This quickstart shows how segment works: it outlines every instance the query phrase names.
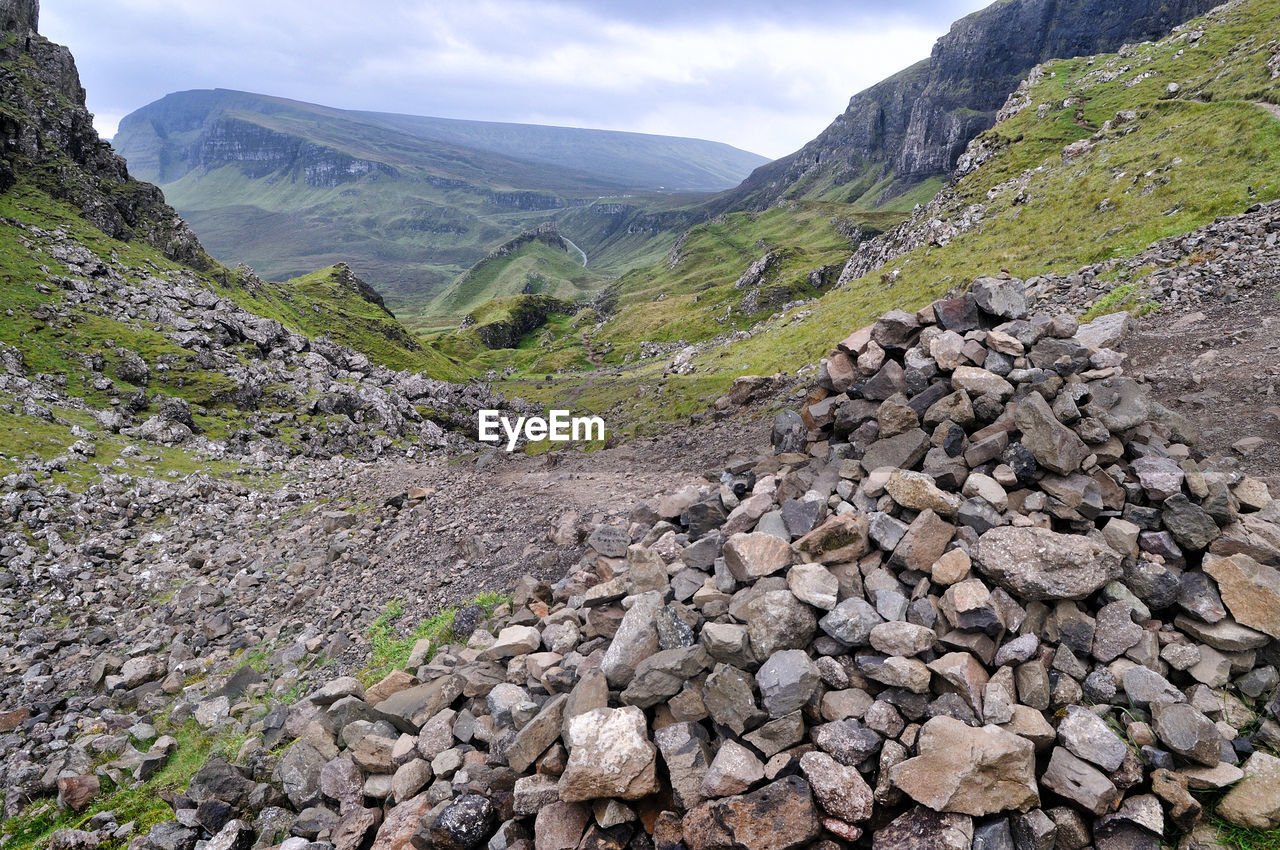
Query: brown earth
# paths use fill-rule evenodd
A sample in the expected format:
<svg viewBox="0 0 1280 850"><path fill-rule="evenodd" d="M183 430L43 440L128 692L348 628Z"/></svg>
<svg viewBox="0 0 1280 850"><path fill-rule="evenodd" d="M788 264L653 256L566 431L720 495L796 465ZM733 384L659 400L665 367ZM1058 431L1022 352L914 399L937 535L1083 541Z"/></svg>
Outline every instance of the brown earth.
<svg viewBox="0 0 1280 850"><path fill-rule="evenodd" d="M1238 464L1242 470L1266 480L1272 493L1280 492L1280 289L1272 292L1260 292L1234 303L1205 306L1180 316L1169 316L1162 311L1143 318L1126 347L1132 361L1131 370L1146 378L1156 399L1190 420L1200 428L1200 440L1196 447L1208 457L1216 456ZM1247 453L1232 449L1239 439L1261 437L1263 444Z"/></svg>

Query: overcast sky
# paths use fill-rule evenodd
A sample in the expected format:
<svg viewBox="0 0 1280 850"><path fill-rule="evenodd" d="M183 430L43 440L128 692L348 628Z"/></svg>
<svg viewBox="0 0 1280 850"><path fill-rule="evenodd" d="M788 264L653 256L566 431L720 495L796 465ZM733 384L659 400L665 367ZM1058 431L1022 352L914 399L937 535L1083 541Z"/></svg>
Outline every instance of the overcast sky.
<svg viewBox="0 0 1280 850"><path fill-rule="evenodd" d="M636 0L377 0L42 0L41 32L74 51L99 132L110 138L122 116L172 91L222 86L341 107L456 118L566 125L697 137L722 141L775 159L801 147L843 111L851 94L922 58L954 20L985 5L989 0Z"/></svg>

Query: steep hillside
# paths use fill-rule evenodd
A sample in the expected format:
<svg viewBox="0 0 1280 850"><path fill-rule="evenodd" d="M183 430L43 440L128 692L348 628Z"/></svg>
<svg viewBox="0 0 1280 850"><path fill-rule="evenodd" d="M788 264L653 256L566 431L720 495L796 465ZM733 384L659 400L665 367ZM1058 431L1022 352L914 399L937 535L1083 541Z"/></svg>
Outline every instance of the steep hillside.
<svg viewBox="0 0 1280 850"><path fill-rule="evenodd" d="M196 268L206 268L210 263L194 234L173 212L155 186L134 180L127 171L125 161L98 137L84 103L84 93L71 52L36 35L39 0L0 0L0 21L4 26L0 49L0 191L10 190L20 178L53 198L69 203L100 231L122 241L138 240L155 248L166 257Z"/></svg>
<svg viewBox="0 0 1280 850"><path fill-rule="evenodd" d="M930 57L852 97L847 110L803 149L758 169L739 186L712 202L712 210L758 210L784 199L812 199L909 209L914 202L927 200L950 173L969 140L992 125L1007 95L1036 63L1050 59L1087 55L1116 49L1126 42L1139 42L1163 36L1175 25L1216 5L1214 0L1086 0L1080 3L1057 0L1002 0L959 21L935 45Z"/></svg>
<svg viewBox="0 0 1280 850"><path fill-rule="evenodd" d="M387 308L383 299L344 263L280 283L264 281L246 267L240 266L232 272L220 274L221 291L254 314L275 319L306 336L323 336L362 353L375 363L399 370L424 371L436 377L455 379L463 376L462 370L422 344Z"/></svg>
<svg viewBox="0 0 1280 850"><path fill-rule="evenodd" d="M243 92L208 90L174 93L125 117L114 142L139 175L160 184L215 256L228 263L246 262L268 278L289 278L343 260L391 300L398 312L417 309L504 241L604 196L719 190L733 185L764 159L719 143L627 133L451 120L342 110Z"/></svg>
<svg viewBox="0 0 1280 850"><path fill-rule="evenodd" d="M1088 282L1094 298L1119 287L1112 304L1164 303L1178 291L1165 285L1159 298L1138 296L1154 262L1143 253L1147 246L1280 196L1280 123L1275 114L1277 63L1274 45L1280 41L1280 4L1273 0L1243 0L1181 26L1168 38L1113 54L1052 62L1036 68L1010 99L996 126L975 139L961 158L958 180L899 226L858 246L829 293L734 333L718 322L704 323L675 305L660 326L648 322L680 297L620 310L591 335L596 350L609 351L612 340L621 341L604 360L621 371L606 382L588 375L549 385L537 377L518 388L527 397L550 402L566 396L650 428L654 422L696 413L745 373L765 375L795 370L821 355L832 328L865 322L894 307L913 310L1002 267L1035 285L1038 275L1068 275L1078 289ZM1194 248L1180 248L1170 263L1193 264L1204 261ZM648 345L635 339L639 327L655 342L676 339L690 346ZM724 269L716 279L721 287L732 286L733 274ZM652 358L633 363L637 349ZM659 290L663 272L652 269Z"/></svg>
<svg viewBox="0 0 1280 850"><path fill-rule="evenodd" d="M7 311L0 325L0 409L4 422L0 474L38 467L41 478L82 489L106 474L186 472L236 456L326 456L346 451L376 456L391 449L420 452L456 439L448 432L467 425L472 403L491 398L438 379L463 376L461 369L408 334L370 288L343 265L281 284L264 282L246 269L229 270L215 263L154 186L130 178L121 159L94 134L70 53L37 34L37 4L5 2L0 15L7 27L0 56L0 85L3 89L6 181L0 202L0 295Z"/></svg>

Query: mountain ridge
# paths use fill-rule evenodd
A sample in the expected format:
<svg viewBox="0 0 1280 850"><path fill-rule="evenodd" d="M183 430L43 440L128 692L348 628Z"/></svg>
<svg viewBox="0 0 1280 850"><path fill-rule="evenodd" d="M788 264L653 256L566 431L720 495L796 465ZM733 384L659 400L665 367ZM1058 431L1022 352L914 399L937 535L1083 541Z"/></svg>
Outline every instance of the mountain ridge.
<svg viewBox="0 0 1280 850"><path fill-rule="evenodd" d="M529 162L542 162L567 171L596 177L602 188L657 189L701 191L729 188L739 178L731 175L768 161L765 157L723 143L700 139L624 131L460 119L337 108L278 96L218 88L174 92L123 117L113 143L144 177L157 177L162 184L182 176L165 170L153 175L143 142L145 124L157 130L188 132L226 112L284 115L300 113L367 124L411 137L490 152ZM726 158L722 168L699 171L687 163L675 162L675 156L690 156L697 151L714 151ZM590 146L605 143L638 145L630 157L603 157Z"/></svg>
<svg viewBox="0 0 1280 850"><path fill-rule="evenodd" d="M394 309L409 318L490 251L513 236L606 199L647 207L687 197L668 190L681 185L720 189L732 185L764 158L746 154L714 143L641 134L462 121L342 110L281 98L224 90L198 90L166 96L124 118L115 142L139 175L159 182L167 197L201 235L211 254L228 264L246 263L268 279L292 278L343 260L393 302ZM592 215L584 220L584 239L611 222ZM626 253L637 240L601 238ZM665 184L667 191L639 191Z"/></svg>

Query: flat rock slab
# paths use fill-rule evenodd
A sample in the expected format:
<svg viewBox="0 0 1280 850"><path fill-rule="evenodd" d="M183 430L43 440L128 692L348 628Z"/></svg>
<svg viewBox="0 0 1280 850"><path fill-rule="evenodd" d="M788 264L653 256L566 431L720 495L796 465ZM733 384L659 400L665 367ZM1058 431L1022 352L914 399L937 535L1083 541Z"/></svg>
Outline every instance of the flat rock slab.
<svg viewBox="0 0 1280 850"><path fill-rule="evenodd" d="M1218 804L1217 813L1231 823L1254 829L1270 829L1280 826L1280 759L1262 752L1255 752L1243 766L1244 776Z"/></svg>

